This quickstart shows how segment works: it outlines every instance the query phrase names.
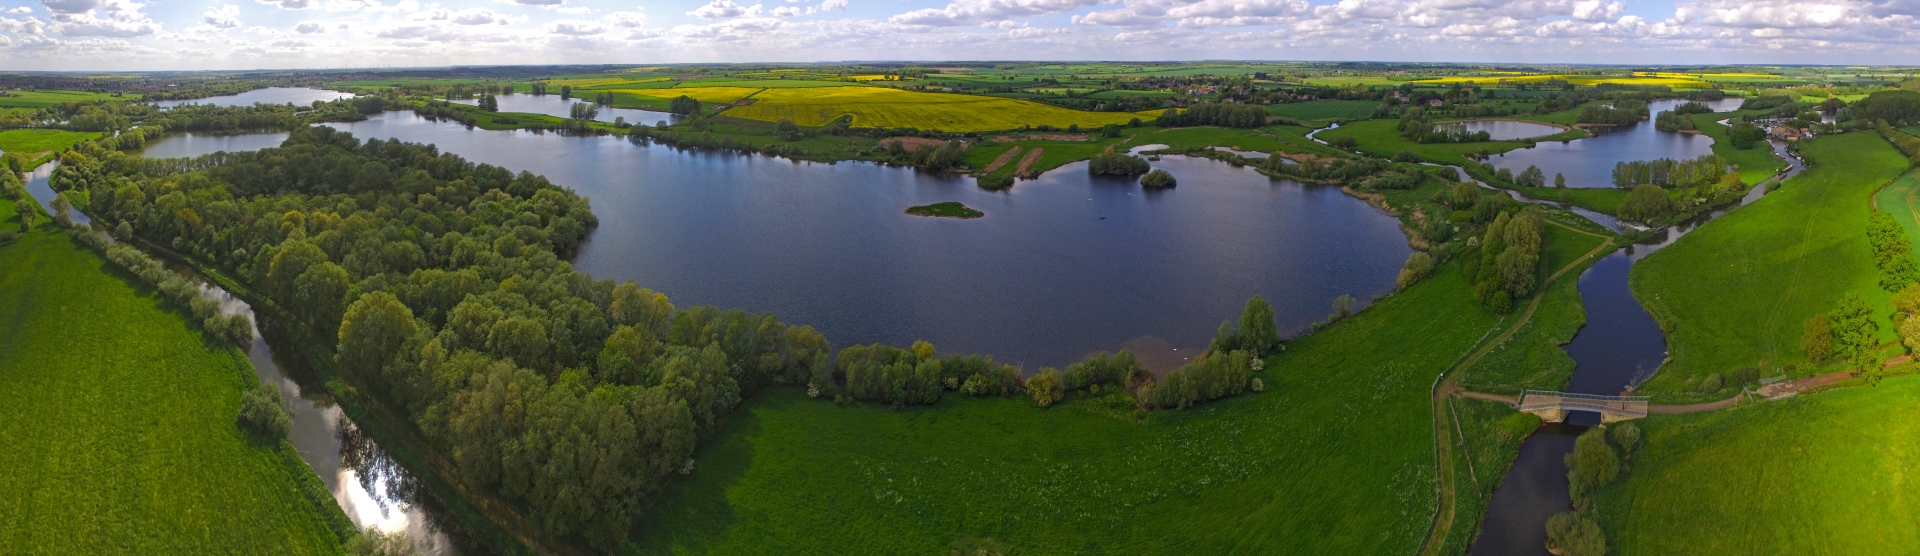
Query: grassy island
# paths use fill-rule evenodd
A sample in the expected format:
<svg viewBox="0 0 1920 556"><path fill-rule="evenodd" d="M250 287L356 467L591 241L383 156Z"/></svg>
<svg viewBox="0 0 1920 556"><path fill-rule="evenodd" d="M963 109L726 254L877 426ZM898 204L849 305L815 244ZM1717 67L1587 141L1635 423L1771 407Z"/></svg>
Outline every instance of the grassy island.
<svg viewBox="0 0 1920 556"><path fill-rule="evenodd" d="M906 214L919 216L967 219L978 218L985 216L983 212L966 206L958 202L942 202L932 204L909 207L905 210Z"/></svg>

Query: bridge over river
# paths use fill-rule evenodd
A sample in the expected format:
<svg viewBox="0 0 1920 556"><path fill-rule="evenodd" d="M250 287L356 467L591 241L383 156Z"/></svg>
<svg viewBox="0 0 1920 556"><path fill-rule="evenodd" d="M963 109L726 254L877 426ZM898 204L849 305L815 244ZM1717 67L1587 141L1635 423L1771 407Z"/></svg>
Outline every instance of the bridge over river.
<svg viewBox="0 0 1920 556"><path fill-rule="evenodd" d="M1641 418L1649 414L1648 396L1613 396L1532 390L1525 390L1514 405L1516 409L1537 415L1547 422L1560 422L1564 420L1568 411L1588 411L1601 413L1603 424Z"/></svg>

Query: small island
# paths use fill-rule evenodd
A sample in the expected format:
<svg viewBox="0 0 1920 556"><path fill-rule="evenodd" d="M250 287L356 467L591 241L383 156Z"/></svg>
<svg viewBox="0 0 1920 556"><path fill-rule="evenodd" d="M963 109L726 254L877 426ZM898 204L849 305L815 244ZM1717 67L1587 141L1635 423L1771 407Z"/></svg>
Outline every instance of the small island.
<svg viewBox="0 0 1920 556"><path fill-rule="evenodd" d="M906 214L919 216L969 219L983 217L984 213L966 206L958 202L943 202L932 204L909 207L905 210Z"/></svg>

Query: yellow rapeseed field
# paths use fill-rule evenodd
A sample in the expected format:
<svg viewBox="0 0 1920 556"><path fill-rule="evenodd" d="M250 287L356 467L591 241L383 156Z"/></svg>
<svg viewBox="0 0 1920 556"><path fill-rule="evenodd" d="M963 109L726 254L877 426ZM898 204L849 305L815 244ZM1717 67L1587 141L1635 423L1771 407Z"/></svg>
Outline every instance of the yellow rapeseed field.
<svg viewBox="0 0 1920 556"><path fill-rule="evenodd" d="M726 115L768 121L788 119L805 126L823 126L845 115L851 115L854 127L909 127L956 132L986 131L1016 129L1025 125L1080 126L1084 128L1125 123L1133 118L1150 119L1156 114L1120 112L1091 112L1074 110L1023 100L972 95L904 91L885 87L841 87L768 89L755 96L753 104L729 109Z"/></svg>

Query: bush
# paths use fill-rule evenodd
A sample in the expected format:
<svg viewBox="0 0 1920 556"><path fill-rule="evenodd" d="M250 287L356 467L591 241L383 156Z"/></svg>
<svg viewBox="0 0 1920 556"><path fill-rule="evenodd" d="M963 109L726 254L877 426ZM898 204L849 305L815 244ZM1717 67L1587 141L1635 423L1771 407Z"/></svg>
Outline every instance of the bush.
<svg viewBox="0 0 1920 556"><path fill-rule="evenodd" d="M1618 216L1627 220L1651 221L1668 211L1670 204L1666 190L1657 185L1643 184L1636 187L1624 197L1621 203Z"/></svg>
<svg viewBox="0 0 1920 556"><path fill-rule="evenodd" d="M10 244L16 241L20 234L14 230L8 229L6 230L0 230L0 245Z"/></svg>
<svg viewBox="0 0 1920 556"><path fill-rule="evenodd" d="M1701 392L1714 392L1720 390L1724 385L1722 376L1716 373L1709 375L1699 383L1698 388Z"/></svg>
<svg viewBox="0 0 1920 556"><path fill-rule="evenodd" d="M1396 289L1403 289L1427 277L1431 272L1434 266L1432 258L1428 253L1415 251L1408 259L1398 277Z"/></svg>
<svg viewBox="0 0 1920 556"><path fill-rule="evenodd" d="M1625 456L1630 457L1640 444L1641 440L1641 432L1636 425L1630 422L1625 422L1609 426L1608 431L1609 437Z"/></svg>
<svg viewBox="0 0 1920 556"><path fill-rule="evenodd" d="M1618 475L1620 469L1618 455L1607 441L1602 428L1592 428L1578 437L1574 450L1565 457L1564 461L1568 468L1569 491L1578 509L1591 504L1590 495L1599 488L1613 481Z"/></svg>
<svg viewBox="0 0 1920 556"><path fill-rule="evenodd" d="M1603 532L1594 520L1574 512L1566 512L1552 516L1547 523L1548 548L1563 556L1604 556L1606 552L1606 545Z"/></svg>
<svg viewBox="0 0 1920 556"><path fill-rule="evenodd" d="M1488 295L1486 303L1488 307L1493 313L1503 315L1512 311L1513 306L1511 294L1504 290L1498 290Z"/></svg>
<svg viewBox="0 0 1920 556"><path fill-rule="evenodd" d="M1063 384L1059 370L1047 367L1026 381L1026 388L1029 395L1041 408L1049 406L1063 397Z"/></svg>
<svg viewBox="0 0 1920 556"><path fill-rule="evenodd" d="M1343 149L1354 149L1357 145L1357 139L1351 136L1344 136L1332 140L1328 143L1332 146Z"/></svg>
<svg viewBox="0 0 1920 556"><path fill-rule="evenodd" d="M1253 392L1260 393L1265 391L1264 382L1259 378L1253 378L1250 383L1250 388Z"/></svg>
<svg viewBox="0 0 1920 556"><path fill-rule="evenodd" d="M696 114L700 109L700 103L696 100L688 96L682 95L671 100L669 106L671 113L681 115Z"/></svg>
<svg viewBox="0 0 1920 556"><path fill-rule="evenodd" d="M277 439L285 437L291 426L291 412L287 407L280 391L275 385L259 384L257 388L248 391L243 394L242 404L238 419L239 425L250 432L267 439Z"/></svg>
<svg viewBox="0 0 1920 556"><path fill-rule="evenodd" d="M977 184L980 188L990 190L999 190L1008 188L1013 185L1015 180L1013 176L1004 174L992 175L979 176L977 179Z"/></svg>
<svg viewBox="0 0 1920 556"><path fill-rule="evenodd" d="M1163 188L1173 187L1177 184L1177 180L1169 173L1164 170L1155 169L1142 177L1140 183L1144 186L1148 187Z"/></svg>

